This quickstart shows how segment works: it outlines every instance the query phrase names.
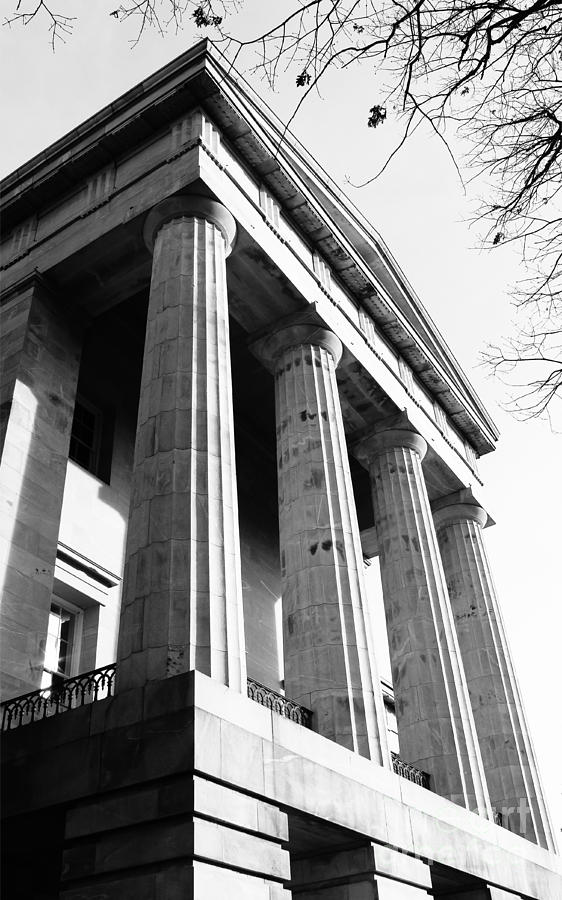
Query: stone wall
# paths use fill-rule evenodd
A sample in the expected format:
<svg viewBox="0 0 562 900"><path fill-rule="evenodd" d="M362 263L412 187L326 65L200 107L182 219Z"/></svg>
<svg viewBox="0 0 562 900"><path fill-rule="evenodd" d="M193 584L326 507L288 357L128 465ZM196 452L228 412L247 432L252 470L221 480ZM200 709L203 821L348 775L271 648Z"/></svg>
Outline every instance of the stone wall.
<svg viewBox="0 0 562 900"><path fill-rule="evenodd" d="M58 855L66 900L145 898L175 896L205 900L216 894L264 900L287 900L289 879L313 876L312 883L334 876L333 855L359 842L372 844L373 859L368 862L371 896L404 897L426 896L429 876L445 866L452 899L457 885L483 884L478 900L524 896L536 900L558 900L562 880L559 860L541 848L270 711L196 672L148 685L17 730L6 736L4 757L6 827L32 820L43 809L39 823L52 820L52 856ZM296 862L331 850L324 872L305 872ZM347 890L346 878L354 882L350 866L335 890ZM53 818L56 808L64 812L64 847L61 823ZM14 862L29 865L16 852Z"/></svg>

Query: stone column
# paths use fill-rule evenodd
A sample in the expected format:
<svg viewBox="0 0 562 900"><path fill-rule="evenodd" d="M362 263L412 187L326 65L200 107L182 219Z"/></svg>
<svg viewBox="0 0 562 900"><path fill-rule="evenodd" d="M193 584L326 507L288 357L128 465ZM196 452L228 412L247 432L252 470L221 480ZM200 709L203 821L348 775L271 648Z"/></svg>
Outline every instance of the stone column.
<svg viewBox="0 0 562 900"><path fill-rule="evenodd" d="M400 428L393 428L364 439L356 450L356 455L368 468L371 475L375 515L397 716L400 755L406 761L429 773L436 792L487 817L491 815L481 760L446 587L422 469L422 461L427 445L419 434Z"/></svg>
<svg viewBox="0 0 562 900"><path fill-rule="evenodd" d="M510 656L482 533L487 517L486 512L477 504L460 502L457 494L434 503L434 519L463 663L492 805L496 812L501 813L506 827L551 850L555 849L553 837L519 691Z"/></svg>
<svg viewBox="0 0 562 900"><path fill-rule="evenodd" d="M296 322L253 345L256 353L275 373L281 566L283 591L283 624L286 695L313 710L315 730L336 742L387 766L389 762L382 697L366 620L363 562L335 371L343 349L336 335L316 325Z"/></svg>
<svg viewBox="0 0 562 900"><path fill-rule="evenodd" d="M2 451L0 469L0 594L1 601L0 652L2 700L40 688L42 676L65 480L82 344L83 327L51 298L39 279L32 278L12 298L7 297L0 310L1 412Z"/></svg>
<svg viewBox="0 0 562 900"><path fill-rule="evenodd" d="M233 429L233 417L225 259L235 236L235 220L221 204L201 197L184 195L162 202L148 215L144 236L154 255L139 408L119 645L119 690L196 669L239 691L246 691L246 678Z"/></svg>

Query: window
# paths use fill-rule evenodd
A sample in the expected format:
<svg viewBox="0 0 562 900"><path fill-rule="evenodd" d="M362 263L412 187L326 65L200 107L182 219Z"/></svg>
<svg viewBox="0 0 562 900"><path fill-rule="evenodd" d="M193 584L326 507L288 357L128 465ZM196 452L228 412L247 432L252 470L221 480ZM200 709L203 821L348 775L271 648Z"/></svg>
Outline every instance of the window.
<svg viewBox="0 0 562 900"><path fill-rule="evenodd" d="M78 396L76 400L70 441L69 458L85 469L108 483L110 479L112 448L112 439L111 416L106 413L82 396Z"/></svg>
<svg viewBox="0 0 562 900"><path fill-rule="evenodd" d="M61 604L56 596L52 602L49 616L43 672L41 684L42 689L56 686L65 679L76 673L77 667L77 654L81 637L82 614L80 610L71 609L67 604Z"/></svg>
<svg viewBox="0 0 562 900"><path fill-rule="evenodd" d="M399 748L397 724L396 711L394 697L389 694L386 687L383 682L383 697L386 719L388 745L390 750L395 753L399 753Z"/></svg>
<svg viewBox="0 0 562 900"><path fill-rule="evenodd" d="M72 429L69 454L70 458L86 469L95 473L98 467L101 430L101 412L82 398L76 400Z"/></svg>

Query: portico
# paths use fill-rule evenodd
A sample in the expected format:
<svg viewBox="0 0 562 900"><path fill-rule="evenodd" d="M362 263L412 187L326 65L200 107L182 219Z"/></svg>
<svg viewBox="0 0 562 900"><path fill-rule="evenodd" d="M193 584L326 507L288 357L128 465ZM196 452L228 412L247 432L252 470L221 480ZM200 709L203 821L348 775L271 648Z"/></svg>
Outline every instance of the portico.
<svg viewBox="0 0 562 900"><path fill-rule="evenodd" d="M290 142L280 148L277 126L262 110L250 126L243 91L202 44L126 96L71 138L82 169L66 168L80 190L60 200L60 150L14 177L4 192L16 229L26 190L41 198L27 246L7 240L2 246L7 282L6 314L19 362L10 362L2 477L17 485L9 510L15 542L3 535L10 589L3 607L6 641L25 628L33 629L33 665L19 669L11 695L39 689L45 668L41 633L52 595L69 604L84 655L98 620L107 631L121 612L113 659L117 668L114 696L59 716L70 723L60 746L69 763L85 753L87 774L63 794L38 791L46 807L64 805L64 898L95 897L96 885L119 898L180 889L201 900L216 888L256 900L337 896L343 884L354 897L420 897L471 888L478 900L498 896L555 898L554 842L483 542L482 529L490 522L476 458L493 449L497 434L484 408L377 233L341 197L303 150ZM366 557L379 557L401 760L429 775L430 791L394 773L373 626L376 597L365 585ZM60 472L73 440L72 411L82 402L94 422L114 416L113 447L101 431L89 474L70 457L64 482ZM55 456L49 520L41 520L37 459L43 442ZM246 698L249 677L258 698L271 691L304 709L292 722ZM62 381L65 416L39 413L39 430L22 417L23 402L55 397ZM24 730L37 728L52 763L57 755L52 720L20 727L9 764L17 774ZM41 602L28 617L16 586L32 582L39 558ZM513 810L499 829L493 814L525 802L530 811L524 836ZM29 431L30 466L16 459L14 434ZM11 797L12 816L30 816L34 799ZM510 869L520 854L523 883ZM103 453L108 451L110 476L104 481ZM89 529L79 520L90 503ZM100 167L100 147L113 161Z"/></svg>

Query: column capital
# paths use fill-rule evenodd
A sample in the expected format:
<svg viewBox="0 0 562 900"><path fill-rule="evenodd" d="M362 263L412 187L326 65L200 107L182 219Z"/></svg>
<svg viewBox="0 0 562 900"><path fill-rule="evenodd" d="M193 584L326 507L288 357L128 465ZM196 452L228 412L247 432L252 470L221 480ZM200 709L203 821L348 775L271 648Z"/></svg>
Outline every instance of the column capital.
<svg viewBox="0 0 562 900"><path fill-rule="evenodd" d="M336 367L339 363L343 350L342 342L334 333L321 324L313 320L310 314L305 313L288 320L283 320L273 331L258 338L251 345L251 349L254 354L266 367L270 371L274 371L277 360L288 349L306 344L324 348L330 353Z"/></svg>
<svg viewBox="0 0 562 900"><path fill-rule="evenodd" d="M220 203L205 196L186 194L171 197L157 204L148 214L143 229L143 236L147 247L152 253L156 236L161 227L168 222L185 218L201 218L214 224L221 232L225 241L226 254L230 254L236 235L236 223L234 218L228 210Z"/></svg>
<svg viewBox="0 0 562 900"><path fill-rule="evenodd" d="M415 451L422 460L427 452L427 442L418 432L405 428L395 427L377 431L371 435L367 435L354 445L353 452L359 461L368 466L372 460L389 449L400 448L408 448Z"/></svg>
<svg viewBox="0 0 562 900"><path fill-rule="evenodd" d="M484 528L488 520L488 514L481 506L475 503L463 502L459 502L453 496L452 498L447 497L441 498L432 504L432 510L435 527L437 530L450 524L463 521L473 521Z"/></svg>

